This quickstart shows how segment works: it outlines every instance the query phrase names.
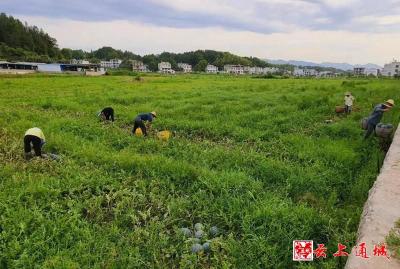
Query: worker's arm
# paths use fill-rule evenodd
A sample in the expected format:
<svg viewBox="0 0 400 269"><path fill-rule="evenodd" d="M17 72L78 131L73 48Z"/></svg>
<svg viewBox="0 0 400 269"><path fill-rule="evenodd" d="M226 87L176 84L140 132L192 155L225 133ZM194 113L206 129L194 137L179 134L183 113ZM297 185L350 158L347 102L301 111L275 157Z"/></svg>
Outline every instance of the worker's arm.
<svg viewBox="0 0 400 269"><path fill-rule="evenodd" d="M385 112L389 109L387 108L382 108L382 106L376 106L374 110L376 112Z"/></svg>
<svg viewBox="0 0 400 269"><path fill-rule="evenodd" d="M148 120L146 124L146 128L150 130L151 128L152 123L153 119L152 115Z"/></svg>
<svg viewBox="0 0 400 269"><path fill-rule="evenodd" d="M389 111L391 109L389 108L377 108L376 111L385 112Z"/></svg>

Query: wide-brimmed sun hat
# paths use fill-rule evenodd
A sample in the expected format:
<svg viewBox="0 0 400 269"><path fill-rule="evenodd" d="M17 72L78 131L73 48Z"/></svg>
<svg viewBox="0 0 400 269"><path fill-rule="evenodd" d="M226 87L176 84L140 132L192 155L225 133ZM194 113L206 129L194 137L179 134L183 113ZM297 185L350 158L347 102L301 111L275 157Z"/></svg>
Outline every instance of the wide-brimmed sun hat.
<svg viewBox="0 0 400 269"><path fill-rule="evenodd" d="M157 117L157 113L154 111L152 111L151 114L155 117Z"/></svg>
<svg viewBox="0 0 400 269"><path fill-rule="evenodd" d="M386 101L385 104L391 107L395 105L394 100L392 99L390 99Z"/></svg>

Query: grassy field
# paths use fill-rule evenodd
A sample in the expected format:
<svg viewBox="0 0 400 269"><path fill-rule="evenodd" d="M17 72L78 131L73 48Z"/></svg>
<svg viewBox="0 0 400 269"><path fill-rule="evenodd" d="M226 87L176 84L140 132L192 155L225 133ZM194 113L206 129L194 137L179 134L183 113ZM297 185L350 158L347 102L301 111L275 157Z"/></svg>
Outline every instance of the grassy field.
<svg viewBox="0 0 400 269"><path fill-rule="evenodd" d="M128 76L89 77L35 75L22 77L0 77L0 268L296 268L342 268L345 261L331 256L339 243L353 247L363 204L384 156L376 139L363 141L359 120L371 112L371 106L389 98L400 101L399 80L378 80L256 79L248 77L203 76L145 77L142 82ZM27 163L23 158L23 135L27 128L40 127L46 135L47 141L44 151L62 154L62 162L35 159ZM156 110L159 116L153 125L155 129L176 131L175 137L167 142L151 137L145 139L128 135L136 113ZM198 221L206 227L217 226L221 232L211 242L211 253L191 254L192 241L179 233L182 227L192 228ZM292 263L292 243L293 239L310 239L328 246L328 259L307 263ZM335 105L342 104L345 91L353 92L358 110L348 117L339 117L333 112ZM114 124L100 124L95 113L105 106L114 106L117 120ZM384 122L398 123L400 111L396 108L384 117ZM331 125L324 122L333 119Z"/></svg>

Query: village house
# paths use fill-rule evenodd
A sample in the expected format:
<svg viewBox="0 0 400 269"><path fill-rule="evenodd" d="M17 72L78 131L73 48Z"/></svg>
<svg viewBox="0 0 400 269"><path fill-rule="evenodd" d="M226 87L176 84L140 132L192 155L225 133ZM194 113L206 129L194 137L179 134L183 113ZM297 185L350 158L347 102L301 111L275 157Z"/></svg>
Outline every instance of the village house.
<svg viewBox="0 0 400 269"><path fill-rule="evenodd" d="M243 66L243 71L245 74L249 74L250 72L251 67L249 66Z"/></svg>
<svg viewBox="0 0 400 269"><path fill-rule="evenodd" d="M304 68L305 69L298 68L296 67L293 72L293 75L296 76L304 76L309 77L314 76L318 76L318 71L314 69Z"/></svg>
<svg viewBox="0 0 400 269"><path fill-rule="evenodd" d="M207 65L205 71L207 73L218 73L218 71L219 71L217 66L211 65Z"/></svg>
<svg viewBox="0 0 400 269"><path fill-rule="evenodd" d="M160 73L165 73L174 74L175 72L172 68L170 63L168 62L160 62L158 65L158 69Z"/></svg>
<svg viewBox="0 0 400 269"><path fill-rule="evenodd" d="M392 77L395 76L399 76L400 74L400 62L396 60L393 60L392 63L385 64L384 67L381 72L382 76Z"/></svg>
<svg viewBox="0 0 400 269"><path fill-rule="evenodd" d="M5 61L0 61L0 74L20 74L33 73L37 71L39 63L35 63L19 62L13 63Z"/></svg>
<svg viewBox="0 0 400 269"><path fill-rule="evenodd" d="M372 68L358 67L354 67L353 70L353 74L356 76L379 76L381 72L381 70L376 68Z"/></svg>
<svg viewBox="0 0 400 269"><path fill-rule="evenodd" d="M365 74L365 67L354 67L353 70L353 74L356 76L364 76Z"/></svg>
<svg viewBox="0 0 400 269"><path fill-rule="evenodd" d="M279 71L279 69L274 67L266 67L264 68L256 66L255 67L245 66L243 68L244 73L249 74L270 74L275 73Z"/></svg>
<svg viewBox="0 0 400 269"><path fill-rule="evenodd" d="M137 72L149 72L148 66L143 63L142 61L136 60L132 60L130 61L132 66L132 71Z"/></svg>
<svg viewBox="0 0 400 269"><path fill-rule="evenodd" d="M262 73L267 74L273 74L279 72L279 68L273 67L265 67L264 69L263 67Z"/></svg>
<svg viewBox="0 0 400 269"><path fill-rule="evenodd" d="M224 72L230 74L235 74L239 75L240 74L244 74L244 66L240 65L225 65L224 68Z"/></svg>
<svg viewBox="0 0 400 269"><path fill-rule="evenodd" d="M306 76L310 76L308 77L312 76L316 76L318 75L318 71L314 69L306 69L308 68L304 69L304 75Z"/></svg>
<svg viewBox="0 0 400 269"><path fill-rule="evenodd" d="M327 78L334 77L336 76L334 72L328 71L322 71L318 73L318 77L323 77Z"/></svg>
<svg viewBox="0 0 400 269"><path fill-rule="evenodd" d="M101 61L100 63L101 67L105 68L109 68L114 69L119 68L120 64L121 66L122 60L118 59L112 59L108 61Z"/></svg>
<svg viewBox="0 0 400 269"><path fill-rule="evenodd" d="M79 59L72 59L70 62L70 64L89 64L91 63L87 60Z"/></svg>
<svg viewBox="0 0 400 269"><path fill-rule="evenodd" d="M262 74L263 72L263 68L261 67L257 67L258 66L254 67L249 67L248 72L246 73L251 74Z"/></svg>
<svg viewBox="0 0 400 269"><path fill-rule="evenodd" d="M376 76L376 77L380 75L381 74L381 70L376 68L366 68L365 71L365 75L368 76Z"/></svg>
<svg viewBox="0 0 400 269"><path fill-rule="evenodd" d="M295 67L293 72L293 76L305 76L304 71L305 70Z"/></svg>
<svg viewBox="0 0 400 269"><path fill-rule="evenodd" d="M21 74L38 72L57 73L65 72L72 73L82 73L88 75L103 75L105 72L103 68L98 64L86 64L88 63L80 64L75 64L53 63L49 64L43 63L23 62L9 63L11 62L0 61L0 73L17 74Z"/></svg>
<svg viewBox="0 0 400 269"><path fill-rule="evenodd" d="M192 66L190 64L184 63L178 63L178 67L183 69L183 73L191 73L192 71Z"/></svg>

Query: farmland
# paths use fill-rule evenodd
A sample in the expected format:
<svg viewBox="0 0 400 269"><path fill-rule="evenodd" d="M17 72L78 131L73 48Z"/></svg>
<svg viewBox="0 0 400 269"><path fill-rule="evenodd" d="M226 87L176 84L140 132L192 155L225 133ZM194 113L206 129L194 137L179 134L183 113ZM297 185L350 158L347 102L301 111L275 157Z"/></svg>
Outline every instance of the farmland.
<svg viewBox="0 0 400 269"><path fill-rule="evenodd" d="M168 77L146 76L140 81L128 76L87 77L34 75L22 77L0 77L0 268L293 268L341 268L346 260L332 257L338 242L353 247L362 207L384 157L376 139L363 141L359 120L370 112L371 106L389 98L400 100L399 80L290 79L257 79L253 78L197 75ZM23 158L22 140L25 130L33 126L40 127L46 135L47 143L43 150L60 154L63 159L59 162L37 159L27 162ZM128 135L136 113L157 110L158 116L153 125L154 129L175 131L174 138L166 142L152 136L145 139ZM210 253L191 254L192 242L178 231L183 227L192 228L198 221L206 227L217 226L221 232L212 242ZM304 264L292 262L292 243L293 239L309 239L328 247L328 259ZM347 117L334 115L334 107L342 103L344 91L351 91L356 98L357 111ZM114 106L117 121L113 124L100 124L95 113L105 106ZM384 122L398 123L399 109L395 109L383 117Z"/></svg>

